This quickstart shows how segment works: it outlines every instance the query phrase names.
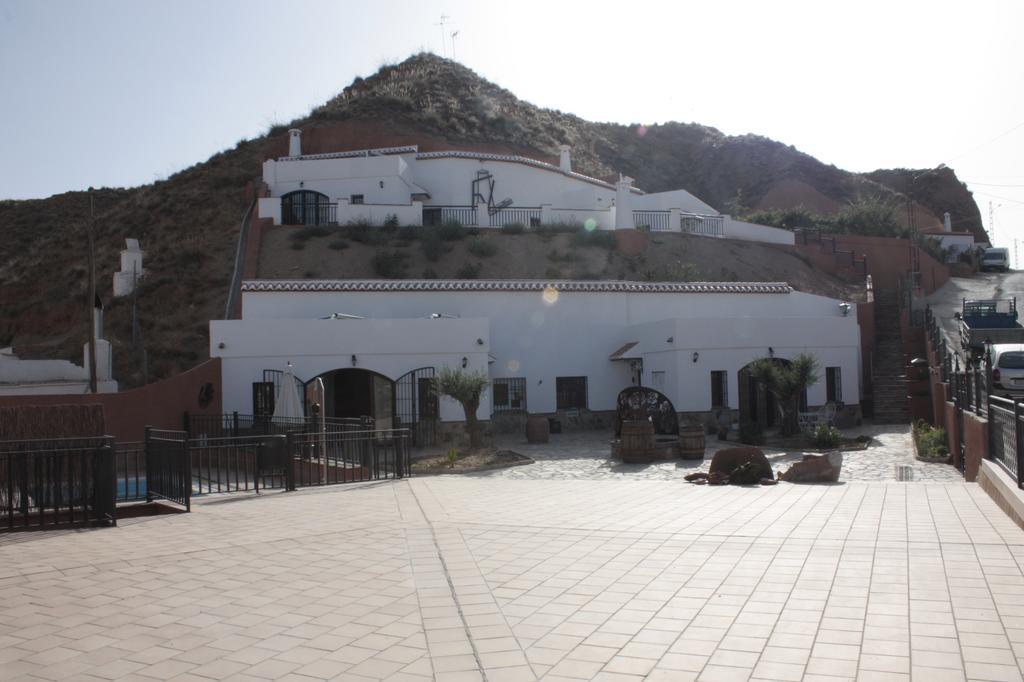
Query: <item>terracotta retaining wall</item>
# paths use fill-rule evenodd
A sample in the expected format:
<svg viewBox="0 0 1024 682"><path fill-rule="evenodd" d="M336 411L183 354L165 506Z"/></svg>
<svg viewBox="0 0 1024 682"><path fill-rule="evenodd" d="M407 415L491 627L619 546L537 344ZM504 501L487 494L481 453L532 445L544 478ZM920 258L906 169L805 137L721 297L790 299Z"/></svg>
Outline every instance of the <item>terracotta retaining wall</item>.
<svg viewBox="0 0 1024 682"><path fill-rule="evenodd" d="M183 415L187 411L191 414L218 414L222 413L221 390L221 362L219 358L213 358L184 373L138 388L116 393L100 394L77 394L21 396L0 396L0 407L39 405L69 405L102 404L104 411L106 433L122 441L138 441L143 439L145 426L179 430L183 428ZM213 399L205 407L199 404L200 391L207 383L213 386Z"/></svg>

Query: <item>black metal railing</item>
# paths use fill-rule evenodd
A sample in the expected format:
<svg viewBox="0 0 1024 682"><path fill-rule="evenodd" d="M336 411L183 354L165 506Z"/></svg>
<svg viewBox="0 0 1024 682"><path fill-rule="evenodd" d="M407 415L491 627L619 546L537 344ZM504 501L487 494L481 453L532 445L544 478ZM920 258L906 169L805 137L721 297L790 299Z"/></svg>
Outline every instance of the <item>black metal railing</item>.
<svg viewBox="0 0 1024 682"><path fill-rule="evenodd" d="M683 213L680 216L680 232L706 236L724 236L724 220L722 216L703 215Z"/></svg>
<svg viewBox="0 0 1024 682"><path fill-rule="evenodd" d="M321 202L317 203L294 203L290 205L282 202L282 224L292 226L325 226L337 224L337 204Z"/></svg>
<svg viewBox="0 0 1024 682"><path fill-rule="evenodd" d="M146 499L146 454L144 441L113 442L113 453L116 482L116 498L118 502L125 502L142 501Z"/></svg>
<svg viewBox="0 0 1024 682"><path fill-rule="evenodd" d="M436 226L451 222L456 222L464 226L468 225L472 226L477 224L477 212L475 207L471 206L425 206L423 209L423 226Z"/></svg>
<svg viewBox="0 0 1024 682"><path fill-rule="evenodd" d="M182 505L189 512L192 492L192 479L187 432L163 430L146 427L145 434L146 470L146 499L151 502L156 499L162 499Z"/></svg>
<svg viewBox="0 0 1024 682"><path fill-rule="evenodd" d="M243 414L236 412L220 414L193 414L185 412L182 426L192 440L273 435L282 435L289 432L307 432L319 430L318 417L275 417L268 415ZM371 417L351 418L327 418L321 418L327 431L340 431L373 429L374 421Z"/></svg>
<svg viewBox="0 0 1024 682"><path fill-rule="evenodd" d="M1024 482L1021 477L1024 469L1021 465L1024 435L1024 407L1021 402L997 396L989 396L989 458L1003 468L1017 483L1019 487L1024 488Z"/></svg>
<svg viewBox="0 0 1024 682"><path fill-rule="evenodd" d="M112 438L104 437L8 441L0 442L0 529L67 526L86 524L116 525L116 494Z"/></svg>
<svg viewBox="0 0 1024 682"><path fill-rule="evenodd" d="M489 227L502 227L507 225L520 224L527 228L540 226L542 212L540 207L506 207L489 214Z"/></svg>
<svg viewBox="0 0 1024 682"><path fill-rule="evenodd" d="M291 434L287 435L287 450L293 460L295 486L300 487L326 485L340 483L404 478L411 474L410 443L410 432L406 429L355 432Z"/></svg>

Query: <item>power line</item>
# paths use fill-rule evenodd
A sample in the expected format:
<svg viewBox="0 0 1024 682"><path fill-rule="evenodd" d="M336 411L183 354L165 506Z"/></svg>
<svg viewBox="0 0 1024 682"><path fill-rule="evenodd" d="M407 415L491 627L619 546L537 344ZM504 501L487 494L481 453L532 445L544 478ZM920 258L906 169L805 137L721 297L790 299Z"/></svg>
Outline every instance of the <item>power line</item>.
<svg viewBox="0 0 1024 682"><path fill-rule="evenodd" d="M951 158L947 163L948 166L954 161L982 148L1006 136L1024 126L1024 120L1008 130L974 147Z"/></svg>
<svg viewBox="0 0 1024 682"><path fill-rule="evenodd" d="M974 185L993 187L1012 188L1020 188L1024 187L1024 184L1001 184L980 182L967 180L963 180L963 182Z"/></svg>

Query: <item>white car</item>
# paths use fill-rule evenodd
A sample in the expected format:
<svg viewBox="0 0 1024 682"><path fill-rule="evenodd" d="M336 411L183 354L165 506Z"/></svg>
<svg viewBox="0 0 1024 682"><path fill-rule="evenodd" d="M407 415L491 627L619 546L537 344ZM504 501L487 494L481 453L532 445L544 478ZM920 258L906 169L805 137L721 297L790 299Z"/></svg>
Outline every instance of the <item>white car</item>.
<svg viewBox="0 0 1024 682"><path fill-rule="evenodd" d="M999 395L1007 395L1012 394L1018 397L1024 396L1024 344L997 344L992 346L992 381L993 393Z"/></svg>
<svg viewBox="0 0 1024 682"><path fill-rule="evenodd" d="M998 248L989 248L984 251L980 265L980 270L984 271L989 270L996 270L1004 272L1009 271L1009 252L1008 248L996 247Z"/></svg>

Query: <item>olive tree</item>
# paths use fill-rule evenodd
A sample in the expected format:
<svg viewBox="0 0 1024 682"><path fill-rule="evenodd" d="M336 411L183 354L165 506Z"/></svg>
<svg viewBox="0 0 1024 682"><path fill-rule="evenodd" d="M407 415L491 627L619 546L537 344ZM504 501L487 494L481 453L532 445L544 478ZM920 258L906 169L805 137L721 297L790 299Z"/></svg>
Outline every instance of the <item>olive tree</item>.
<svg viewBox="0 0 1024 682"><path fill-rule="evenodd" d="M750 364L751 375L776 397L781 417L781 434L785 436L799 434L799 415L800 399L807 387L816 383L819 379L819 363L813 354L801 353L794 357L791 362L785 363L773 358L761 357Z"/></svg>
<svg viewBox="0 0 1024 682"><path fill-rule="evenodd" d="M462 406L465 414L466 430L469 436L471 447L476 448L481 446L482 440L477 419L477 411L482 397L489 383L489 379L487 373L483 371L470 371L443 366L432 381L433 388L437 394L449 397L459 402Z"/></svg>

